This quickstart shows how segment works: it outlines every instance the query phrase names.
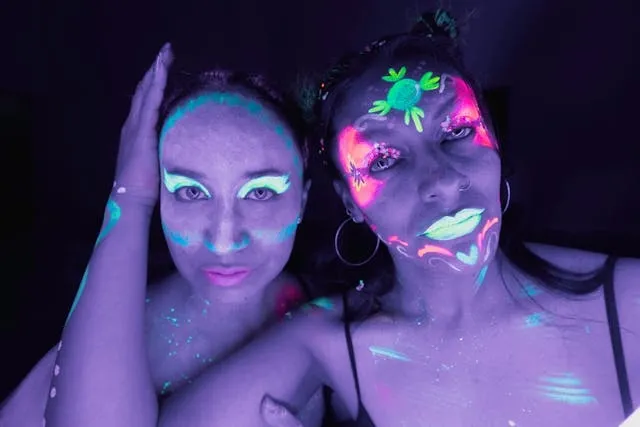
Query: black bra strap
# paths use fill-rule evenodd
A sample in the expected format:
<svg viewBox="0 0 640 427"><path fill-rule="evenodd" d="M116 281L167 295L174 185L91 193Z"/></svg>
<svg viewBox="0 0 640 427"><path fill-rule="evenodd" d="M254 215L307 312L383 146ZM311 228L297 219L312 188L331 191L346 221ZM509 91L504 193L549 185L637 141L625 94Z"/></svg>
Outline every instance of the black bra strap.
<svg viewBox="0 0 640 427"><path fill-rule="evenodd" d="M619 320L616 303L614 287L614 274L616 257L609 257L603 269L603 276L604 295L608 322L610 335L614 356L618 384L622 402L623 410L626 418L632 414L633 409L628 376L626 368L623 346L620 330Z"/></svg>
<svg viewBox="0 0 640 427"><path fill-rule="evenodd" d="M350 315L348 311L348 306L347 297L346 293L342 293L343 301L344 322L345 334L350 361L352 371L355 384L358 401L358 408L362 407L360 388L355 357L352 340L350 328Z"/></svg>

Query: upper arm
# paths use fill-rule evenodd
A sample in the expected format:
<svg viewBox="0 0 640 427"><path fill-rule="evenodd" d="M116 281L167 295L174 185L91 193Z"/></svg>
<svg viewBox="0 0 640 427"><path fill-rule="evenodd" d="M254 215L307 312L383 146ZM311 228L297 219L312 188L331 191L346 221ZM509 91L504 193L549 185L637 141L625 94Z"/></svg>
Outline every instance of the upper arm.
<svg viewBox="0 0 640 427"><path fill-rule="evenodd" d="M0 420L3 427L19 427L41 426L43 421L46 406L57 354L57 347L54 347L44 356L28 374L15 390L0 406Z"/></svg>
<svg viewBox="0 0 640 427"><path fill-rule="evenodd" d="M267 394L276 400L289 404L294 412L301 409L322 383L322 373L315 360L309 346L320 333L326 320L324 315L305 314L277 324L230 357L214 365L205 372L192 384L183 388L179 393L167 399L160 412L159 425L163 427L176 426L184 427L232 425L238 427L253 427L263 425L259 410L262 398Z"/></svg>

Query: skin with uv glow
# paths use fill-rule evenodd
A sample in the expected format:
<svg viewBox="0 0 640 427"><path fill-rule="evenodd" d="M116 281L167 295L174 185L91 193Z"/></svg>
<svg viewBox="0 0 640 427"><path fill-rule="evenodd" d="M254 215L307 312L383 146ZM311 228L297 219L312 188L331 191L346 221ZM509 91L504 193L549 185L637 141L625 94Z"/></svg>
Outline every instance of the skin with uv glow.
<svg viewBox="0 0 640 427"><path fill-rule="evenodd" d="M163 179L160 203L163 228L173 260L183 277L202 292L224 292L213 289L201 269L221 265L239 266L250 269L250 273L243 281L243 289L253 289L246 292L256 291L270 282L281 272L289 257L293 244L293 240L306 198L301 175L301 157L291 133L275 114L255 100L240 94L224 93L208 93L187 102L174 111L166 122L161 133L160 162Z"/></svg>
<svg viewBox="0 0 640 427"><path fill-rule="evenodd" d="M424 111L423 132L419 133L405 124L403 118L393 114L387 114L384 121L369 119L371 105L389 90L378 76L389 69L389 65L379 61L350 85L337 107L333 118L334 132L338 135L336 149L331 153L340 168L349 191L348 196L358 216L367 217L367 224L375 224L378 236L395 236L396 242L383 241L397 249L391 251L392 256L433 265L436 259L458 271L477 270L477 275L494 252L500 223L500 163L495 141L485 124L471 87L452 70L437 64L426 65L418 61L404 61L403 65L407 71L403 78L418 80L429 71L438 76L446 76L438 90L424 92L416 105ZM418 236L446 213L456 212L467 206L485 210L475 227L440 236L450 240L427 241L426 236ZM398 154L382 163L383 167L372 170L362 170L363 159L374 143L383 143ZM472 183L468 191L461 192L456 190L466 182Z"/></svg>

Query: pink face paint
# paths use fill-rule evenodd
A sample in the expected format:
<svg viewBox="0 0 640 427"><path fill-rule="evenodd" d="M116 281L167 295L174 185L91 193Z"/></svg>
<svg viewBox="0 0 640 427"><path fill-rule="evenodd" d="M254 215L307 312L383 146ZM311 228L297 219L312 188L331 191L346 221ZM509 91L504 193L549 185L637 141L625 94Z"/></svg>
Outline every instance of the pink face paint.
<svg viewBox="0 0 640 427"><path fill-rule="evenodd" d="M366 207L373 199L383 184L382 182L373 178L369 174L369 167L367 160L375 148L374 144L362 140L357 130L353 127L349 126L344 129L340 134L338 138L339 142L339 160L342 167L348 178L352 195L359 206Z"/></svg>
<svg viewBox="0 0 640 427"><path fill-rule="evenodd" d="M490 228L491 228L499 222L498 218L496 217L495 217L491 219L487 221L487 222L482 229L482 231L478 234L477 239L477 244L479 249L482 250L485 237Z"/></svg>
<svg viewBox="0 0 640 427"><path fill-rule="evenodd" d="M476 133L474 137L474 143L481 146L489 148L497 149L489 134L488 130L483 122L476 98L470 86L462 79L458 77L450 77L453 82L457 97L458 98L454 114L441 125L450 129L464 124L475 127Z"/></svg>
<svg viewBox="0 0 640 427"><path fill-rule="evenodd" d="M394 236L389 237L389 243L398 243L406 247L407 245L408 247L408 243L403 241L397 236L394 235Z"/></svg>
<svg viewBox="0 0 640 427"><path fill-rule="evenodd" d="M452 252L444 248L438 246L432 245L428 245L428 244L424 246L419 250L418 251L418 256L422 258L424 255L429 254L439 254L452 257L454 256Z"/></svg>

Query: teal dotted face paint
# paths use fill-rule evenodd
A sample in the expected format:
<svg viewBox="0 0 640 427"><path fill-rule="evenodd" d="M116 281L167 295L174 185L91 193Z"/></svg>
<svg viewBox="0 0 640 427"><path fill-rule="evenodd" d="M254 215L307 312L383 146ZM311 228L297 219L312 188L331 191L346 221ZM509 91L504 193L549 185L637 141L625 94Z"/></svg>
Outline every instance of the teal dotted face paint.
<svg viewBox="0 0 640 427"><path fill-rule="evenodd" d="M255 200L265 200L271 198L273 194L279 195L284 193L289 189L291 184L289 179L289 175L284 175L280 176L264 176L253 179L244 184L238 191L237 197L243 199L249 197Z"/></svg>
<svg viewBox="0 0 640 427"><path fill-rule="evenodd" d="M274 130L277 135L281 137L289 150L296 151L296 145L284 126L276 121L275 117L266 110L261 104L254 100L236 93L222 92L205 93L186 102L177 108L166 120L161 130L159 138L159 153L162 154L162 147L165 138L169 130L180 120L187 114L194 111L200 107L207 104L215 104L242 108ZM303 174L303 167L297 152L294 156L294 165L297 172L301 178Z"/></svg>
<svg viewBox="0 0 640 427"><path fill-rule="evenodd" d="M189 199L197 199L199 194L201 198L211 198L211 195L208 189L202 184L196 180L182 175L170 173L165 169L163 169L163 182L168 191L173 194L182 189L189 189L190 193L182 198Z"/></svg>
<svg viewBox="0 0 640 427"><path fill-rule="evenodd" d="M399 110L404 112L404 123L409 126L411 120L418 132L423 132L422 119L424 116L424 110L417 106L422 97L423 91L430 91L438 89L440 78L439 76L434 76L432 72L425 73L418 81L405 77L407 70L403 65L398 72L391 67L388 71L388 75L382 76L382 80L393 84L388 91L385 100L377 100L373 102L373 106L367 111L370 113L376 113L381 116L385 116L393 109Z"/></svg>

